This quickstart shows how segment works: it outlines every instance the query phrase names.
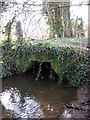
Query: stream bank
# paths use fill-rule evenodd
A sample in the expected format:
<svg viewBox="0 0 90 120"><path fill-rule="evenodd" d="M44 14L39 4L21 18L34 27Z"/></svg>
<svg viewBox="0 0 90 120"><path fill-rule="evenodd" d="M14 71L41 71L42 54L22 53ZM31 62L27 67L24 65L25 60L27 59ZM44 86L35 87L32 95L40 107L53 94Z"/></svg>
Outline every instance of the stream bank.
<svg viewBox="0 0 90 120"><path fill-rule="evenodd" d="M87 85L82 86L77 89L77 100L74 101L69 104L71 105L68 105L64 106L64 111L62 115L58 117L61 118L70 118L71 120L75 118L78 120L81 119L85 120L83 119L85 119L89 120L90 118L90 93L89 95L90 89L90 85L86 84Z"/></svg>
<svg viewBox="0 0 90 120"><path fill-rule="evenodd" d="M84 105L79 104L89 100L89 86L88 84L80 87L70 87L69 85L62 83L58 84L56 77L52 80L50 80L49 75L49 69L46 67L45 69L45 65L47 64L43 64L43 68L41 74L41 78L40 76L38 80L36 80L37 71L38 67L37 65L36 71L29 71L22 75L13 76L9 76L9 77L3 79L3 84L2 89L3 87L3 92L1 93L3 106L3 118L6 118L7 116L11 119L12 115L17 115L13 117L19 117L17 116L18 114L21 118L22 116L22 115L20 116L21 111L22 111L24 116L24 112L27 113L26 116L27 119L30 116L37 118L50 118L59 119L57 118L63 119L63 118L67 120L67 118L73 119L76 118L80 119L81 118L86 119L84 118L88 119L89 117L88 111L89 107L88 105ZM70 107L80 106L79 108L81 107L86 110L85 111L81 110L78 110L66 107L67 105ZM9 100L9 99L6 102L7 107L5 105L3 101L4 99L2 98L6 96L10 97L10 102ZM13 105L15 109L14 108L12 112L12 109L8 106L9 104L10 103L12 107ZM5 110L5 107L11 109L11 110ZM30 105L30 104L28 103L32 103L32 106L30 109ZM19 100L18 105L16 100ZM34 112L30 112L35 110L37 112ZM15 98L16 95L18 99ZM11 98L9 95L11 94ZM25 108L23 108L24 106L25 104ZM35 109L38 109L39 111L36 110ZM47 65L50 66L50 64ZM31 109L31 108L34 109L32 110ZM39 114L38 112L39 112L41 113ZM38 114L37 115L37 116L34 115ZM39 107L36 106L38 105ZM21 105L21 110L20 108ZM27 110L28 108L28 112Z"/></svg>

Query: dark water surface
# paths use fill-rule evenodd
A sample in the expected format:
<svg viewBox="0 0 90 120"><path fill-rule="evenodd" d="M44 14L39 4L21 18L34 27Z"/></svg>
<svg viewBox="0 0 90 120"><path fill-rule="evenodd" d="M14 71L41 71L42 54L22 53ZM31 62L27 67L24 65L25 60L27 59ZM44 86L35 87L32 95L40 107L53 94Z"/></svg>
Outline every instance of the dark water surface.
<svg viewBox="0 0 90 120"><path fill-rule="evenodd" d="M76 94L77 90L76 88L68 88L63 85L58 85L56 80L50 80L47 76L47 75L43 77L38 80L36 80L36 76L31 72L26 73L28 74L22 75L10 76L10 77L3 79L3 91L4 92L0 93L0 100L3 106L3 117L23 118L55 118L63 112L63 106L67 104L69 104L77 98Z"/></svg>

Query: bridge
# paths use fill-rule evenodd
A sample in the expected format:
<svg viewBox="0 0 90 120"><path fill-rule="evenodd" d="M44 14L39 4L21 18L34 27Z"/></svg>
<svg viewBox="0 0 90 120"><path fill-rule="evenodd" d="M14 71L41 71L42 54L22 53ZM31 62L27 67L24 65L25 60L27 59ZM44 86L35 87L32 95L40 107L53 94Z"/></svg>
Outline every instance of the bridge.
<svg viewBox="0 0 90 120"><path fill-rule="evenodd" d="M69 42L59 41L51 40L44 41L30 40L28 41L24 41L20 44L10 45L10 41L9 43L5 42L4 43L2 46L2 53L3 57L2 62L2 76L3 78L7 76L12 75L15 73L24 73L28 70L32 69L33 66L35 66L35 62L39 62L40 64L46 62L44 63L48 63L52 66L49 68L54 70L53 71L57 74L60 79L60 81L65 80L69 80L70 83L75 82L75 84L80 82L81 84L87 78L87 74L88 70L87 69L88 67L87 62L87 58L88 50L83 43L80 47L81 43L80 41L80 45L74 43L74 44L68 41Z"/></svg>
<svg viewBox="0 0 90 120"><path fill-rule="evenodd" d="M52 68L57 74L60 78L61 81L62 79L66 77L67 78L72 79L72 76L76 75L76 71L77 72L79 68L77 70L77 65L80 65L81 64L84 57L85 57L85 53L80 47L69 45L58 45L52 44L48 42L38 42L34 44L28 43L26 43L23 45L22 46L23 49L21 51L22 55L20 56L20 50L19 46L16 48L18 52L17 51L15 62L16 60L16 65L19 71L24 72L31 69L33 66L35 61L40 62L48 62L50 63Z"/></svg>

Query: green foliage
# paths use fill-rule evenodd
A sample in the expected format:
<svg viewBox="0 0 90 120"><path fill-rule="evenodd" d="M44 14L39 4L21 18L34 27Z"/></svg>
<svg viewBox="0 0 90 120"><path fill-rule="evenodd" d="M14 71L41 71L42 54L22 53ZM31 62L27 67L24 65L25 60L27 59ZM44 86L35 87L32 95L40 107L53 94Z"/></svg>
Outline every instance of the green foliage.
<svg viewBox="0 0 90 120"><path fill-rule="evenodd" d="M37 73L36 79L37 81L40 76L41 70L42 72L42 67L43 61L42 61L39 66L39 69Z"/></svg>
<svg viewBox="0 0 90 120"><path fill-rule="evenodd" d="M86 55L85 57L82 49L81 53L82 51L82 54L80 54L80 50L79 48L76 52L72 47L66 46L62 47L56 46L52 46L54 45L50 44L50 42L46 42L42 43L38 43L34 45L36 46L31 46L32 50L32 53L35 53L41 56L42 55L43 57L43 54L47 54L49 57L50 58L58 57L58 60L61 66L61 64L65 64L64 61L66 60L70 60L69 58L71 56L73 56L73 59L72 58L71 61L68 61L68 64L71 64L68 66L71 66L71 68L67 70L67 68L64 72L63 70L63 73L59 72L59 75L58 73L60 80L61 81L65 80L70 81L70 84L74 86L77 86L85 83L88 82L88 59ZM50 78L54 77L53 76L52 72L50 72ZM41 71L41 67L40 66L39 71ZM73 60L76 59L74 63L72 60Z"/></svg>
<svg viewBox="0 0 90 120"><path fill-rule="evenodd" d="M3 42L3 46L1 46L2 54L2 62L3 60L2 69L2 73L3 75L2 76L4 77L14 74L16 70L16 64L14 60L14 56L15 58L14 54L14 50L12 49L11 48L12 45L11 42L5 41Z"/></svg>
<svg viewBox="0 0 90 120"><path fill-rule="evenodd" d="M71 74L75 74L72 76L72 78L71 84L74 86L82 85L88 82L89 78L88 77L89 73L88 60L89 59L85 59L85 58L81 60L80 64L77 64L75 67L74 71L72 72L71 70Z"/></svg>
<svg viewBox="0 0 90 120"><path fill-rule="evenodd" d="M6 75L11 75L15 73L17 73L24 72L25 67L27 68L29 64L31 59L30 58L30 54L32 58L34 53L34 56L35 54L37 61L40 57L40 63L41 61L39 68L36 79L38 80L39 76L40 77L42 69L42 65L45 59L46 59L46 63L48 61L49 63L49 60L52 64L50 65L53 67L51 68L49 77L52 79L53 79L53 73L52 69L57 70L54 72L57 72L60 80L59 81L59 82L63 82L63 80L65 80L69 81L71 85L75 86L83 84L87 82L88 82L88 60L86 56L84 56L83 50L82 52L81 50L82 54L80 54L80 49L75 50L73 47L65 46L57 46L48 42L40 42L33 45L28 43L23 42L23 44L18 44L14 49L12 45L12 44L5 41L3 44L2 48L3 62L2 69L3 67L3 77L8 76ZM43 56L46 55L46 58ZM54 67L56 67L57 68L52 68ZM56 64L55 62L56 60ZM33 59L34 61L34 58ZM61 69L58 69L59 68Z"/></svg>
<svg viewBox="0 0 90 120"><path fill-rule="evenodd" d="M12 28L12 25L14 21L16 16L15 16L11 19L12 20L8 22L5 27L5 32L4 33L7 37L7 41L10 41L11 38L10 37L11 32Z"/></svg>

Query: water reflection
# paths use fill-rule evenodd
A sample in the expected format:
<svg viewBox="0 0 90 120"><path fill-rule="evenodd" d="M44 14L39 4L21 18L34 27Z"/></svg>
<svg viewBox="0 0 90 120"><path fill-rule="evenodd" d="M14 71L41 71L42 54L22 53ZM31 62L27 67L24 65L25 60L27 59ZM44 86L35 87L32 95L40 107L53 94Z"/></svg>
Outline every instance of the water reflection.
<svg viewBox="0 0 90 120"><path fill-rule="evenodd" d="M3 79L3 84L2 89L3 87L3 93L1 93L1 99L2 103L5 107L5 109L3 109L3 113L4 119L6 114L6 113L10 115L9 116L28 118L36 118L34 117L43 118L41 117L50 118L55 118L60 114L63 112L63 106L67 104L69 104L77 98L76 94L77 90L74 88L68 88L63 85L58 85L56 80L50 80L50 78L48 78L47 71L45 72L47 73L43 72L43 77L39 78L38 82L37 80L36 82L36 78L35 74L32 74L32 72L28 73L24 75L11 76L7 78ZM8 113L8 109L11 110L10 113ZM7 97L7 101L6 99ZM6 108L7 110L5 110ZM7 102L8 101L10 102Z"/></svg>
<svg viewBox="0 0 90 120"><path fill-rule="evenodd" d="M9 90L7 89L2 93L0 93L0 100L3 106L4 106L6 110L10 110L10 115L8 116L15 118L42 118L44 117L43 112L40 107L40 103L36 101L34 97L27 96L23 97L22 96L20 93L20 91L16 88L10 88Z"/></svg>

